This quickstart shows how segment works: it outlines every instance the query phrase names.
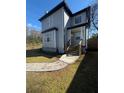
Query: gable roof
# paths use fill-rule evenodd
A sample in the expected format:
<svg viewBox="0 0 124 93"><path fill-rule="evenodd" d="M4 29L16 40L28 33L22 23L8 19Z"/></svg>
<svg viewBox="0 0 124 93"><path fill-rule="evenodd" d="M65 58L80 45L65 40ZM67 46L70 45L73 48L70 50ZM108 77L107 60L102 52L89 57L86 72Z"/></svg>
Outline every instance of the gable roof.
<svg viewBox="0 0 124 93"><path fill-rule="evenodd" d="M47 17L55 12L62 7L64 7L65 10L71 17L72 13L65 1L63 1L55 7L46 14L39 19L39 21L41 21Z"/></svg>
<svg viewBox="0 0 124 93"><path fill-rule="evenodd" d="M53 30L58 31L58 28L54 27L50 28L46 30L42 31L42 33L44 33L48 32L53 31Z"/></svg>
<svg viewBox="0 0 124 93"><path fill-rule="evenodd" d="M84 8L81 10L71 15L74 16L75 16L81 13L87 11L85 12L90 12L90 8L92 7L89 6L85 8Z"/></svg>
<svg viewBox="0 0 124 93"><path fill-rule="evenodd" d="M65 1L63 1L55 7L43 16L38 20L41 21L55 12L62 7L64 7L66 13L71 17L75 16L85 11L88 11L86 12L90 11L90 8L92 7L89 6L75 13L72 13Z"/></svg>

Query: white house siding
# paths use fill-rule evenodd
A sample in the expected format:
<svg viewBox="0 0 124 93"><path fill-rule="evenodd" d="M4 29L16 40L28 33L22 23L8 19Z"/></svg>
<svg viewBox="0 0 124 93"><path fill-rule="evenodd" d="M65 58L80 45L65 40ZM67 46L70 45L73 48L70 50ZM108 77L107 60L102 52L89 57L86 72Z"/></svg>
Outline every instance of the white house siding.
<svg viewBox="0 0 124 93"><path fill-rule="evenodd" d="M43 41L43 50L56 52L56 31L54 30L46 33L43 33L43 37L42 35ZM47 40L49 37L49 41Z"/></svg>
<svg viewBox="0 0 124 93"><path fill-rule="evenodd" d="M57 31L54 30L43 34L43 42L45 47L48 47L51 48L49 47L56 48L56 45L54 41L55 41L55 36L56 38L55 32ZM49 38L49 41L47 43L47 38Z"/></svg>
<svg viewBox="0 0 124 93"><path fill-rule="evenodd" d="M64 14L63 11L64 13L64 8L61 8L54 13L48 17L43 20L42 21L42 29L43 31L50 28L54 27L58 28L58 31L56 31L56 48L58 48L58 51L61 53L65 52L64 51L64 25L63 20L64 22L63 17L64 19L63 14ZM43 47L44 49L46 46L46 49L49 44L47 46L47 42L45 45L43 42ZM43 37L47 37L44 33L43 36ZM51 42L54 43L54 42L55 41ZM52 50L52 45L51 48ZM46 33L48 33L47 31Z"/></svg>
<svg viewBox="0 0 124 93"><path fill-rule="evenodd" d="M78 14L73 17L70 18L71 22L71 25L72 27L78 25L83 24L88 22L88 19L86 15L86 12L81 12L83 13ZM83 46L87 46L87 41L86 43L88 32L86 32L86 26L82 26L81 28L80 26L80 31L81 33L80 34L80 38L83 39ZM75 18L79 16L81 16L81 22L77 24L75 24ZM79 33L77 34L78 36L79 34ZM72 28L72 30L73 30L73 29ZM82 33L81 31L82 30ZM75 36L76 36L76 35L75 34ZM77 40L77 42L78 42L78 41Z"/></svg>
<svg viewBox="0 0 124 93"><path fill-rule="evenodd" d="M84 23L87 23L88 22L88 18L87 19L86 12L82 12L83 13L77 14L76 16L73 17L70 17L69 19L66 18L67 16L66 11L64 16L65 16L65 20L68 20L68 23L65 21L65 23L67 23L66 27L72 27L77 25L79 25ZM80 32L81 32L81 29L79 29L80 30L80 32L75 33L75 38L79 36L79 33L80 33L80 36L82 36L82 39L83 39L83 45L85 45L85 28L83 27L82 35L81 34ZM71 29L66 31L65 35L66 37L65 37L65 43L67 43L67 42L71 37L70 35L71 35L71 31L73 31L73 29ZM77 16L81 16L81 22L77 24L75 24L75 17L77 17ZM78 42L78 40L77 41L75 41L75 43ZM81 27L80 28L81 28ZM86 33L87 34L87 33ZM76 40L76 39L75 40Z"/></svg>
<svg viewBox="0 0 124 93"><path fill-rule="evenodd" d="M67 27L70 26L69 17L69 16L64 10L64 29L65 27L64 36L64 42L66 46L68 39L68 33L70 32L67 32Z"/></svg>
<svg viewBox="0 0 124 93"><path fill-rule="evenodd" d="M69 21L69 16L64 10L64 27L66 27L70 24Z"/></svg>
<svg viewBox="0 0 124 93"><path fill-rule="evenodd" d="M42 21L42 29L43 31L52 27L54 21L53 20L53 15L50 16L46 18Z"/></svg>
<svg viewBox="0 0 124 93"><path fill-rule="evenodd" d="M73 26L81 24L88 22L87 15L86 17L86 12L83 12L71 18L71 26ZM75 17L78 17L76 16L81 16L81 23L77 24L75 24Z"/></svg>
<svg viewBox="0 0 124 93"><path fill-rule="evenodd" d="M81 27L81 28L83 35L83 46L86 46L86 29L85 31L86 27L85 26Z"/></svg>

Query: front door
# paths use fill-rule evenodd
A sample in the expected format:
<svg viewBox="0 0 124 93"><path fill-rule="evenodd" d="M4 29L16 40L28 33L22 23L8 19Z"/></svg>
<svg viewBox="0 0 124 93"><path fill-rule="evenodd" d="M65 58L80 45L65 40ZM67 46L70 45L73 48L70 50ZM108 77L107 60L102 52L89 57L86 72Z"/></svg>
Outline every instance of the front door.
<svg viewBox="0 0 124 93"><path fill-rule="evenodd" d="M76 32L72 32L71 35L71 43L75 45L76 43L76 45L79 44L80 38L80 31Z"/></svg>

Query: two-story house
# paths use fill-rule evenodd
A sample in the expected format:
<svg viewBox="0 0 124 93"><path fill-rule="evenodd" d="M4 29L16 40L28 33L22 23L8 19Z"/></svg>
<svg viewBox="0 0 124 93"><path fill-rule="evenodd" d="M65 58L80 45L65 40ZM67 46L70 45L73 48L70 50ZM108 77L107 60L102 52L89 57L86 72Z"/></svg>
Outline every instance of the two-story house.
<svg viewBox="0 0 124 93"><path fill-rule="evenodd" d="M64 53L68 45L69 40L72 46L78 44L79 44L80 41L82 41L82 46L88 47L87 46L88 32L90 25L90 7L88 7L79 11L75 13L72 13L67 4L63 1L51 10L44 15L39 20L42 24L42 33L42 47L44 51L48 51L55 52Z"/></svg>

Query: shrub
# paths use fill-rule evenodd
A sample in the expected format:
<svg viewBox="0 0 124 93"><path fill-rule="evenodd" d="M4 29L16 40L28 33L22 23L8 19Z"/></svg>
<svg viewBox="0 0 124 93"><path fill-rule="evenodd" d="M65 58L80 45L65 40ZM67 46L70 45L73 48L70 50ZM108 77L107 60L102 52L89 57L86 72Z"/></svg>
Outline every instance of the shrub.
<svg viewBox="0 0 124 93"><path fill-rule="evenodd" d="M88 50L98 50L98 36L96 36L98 35L94 36L88 40Z"/></svg>

